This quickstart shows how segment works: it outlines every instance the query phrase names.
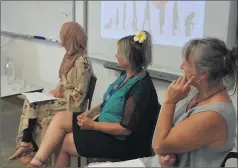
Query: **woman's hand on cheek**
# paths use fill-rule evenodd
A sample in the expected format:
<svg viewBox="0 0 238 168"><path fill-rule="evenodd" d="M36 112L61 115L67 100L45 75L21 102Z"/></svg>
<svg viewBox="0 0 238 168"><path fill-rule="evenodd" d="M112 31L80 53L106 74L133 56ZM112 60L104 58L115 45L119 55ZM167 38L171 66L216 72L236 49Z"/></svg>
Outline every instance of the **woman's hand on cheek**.
<svg viewBox="0 0 238 168"><path fill-rule="evenodd" d="M164 103L171 104L176 104L181 100L185 98L188 94L190 90L191 83L193 82L194 78L194 76L193 76L188 80L187 81L186 76L181 76L176 80L171 83L168 88L166 94L165 98Z"/></svg>

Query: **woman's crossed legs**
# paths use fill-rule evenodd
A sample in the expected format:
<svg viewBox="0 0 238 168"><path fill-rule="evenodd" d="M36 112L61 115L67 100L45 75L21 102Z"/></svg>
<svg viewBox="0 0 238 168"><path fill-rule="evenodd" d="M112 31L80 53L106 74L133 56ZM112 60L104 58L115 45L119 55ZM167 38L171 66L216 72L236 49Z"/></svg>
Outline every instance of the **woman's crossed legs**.
<svg viewBox="0 0 238 168"><path fill-rule="evenodd" d="M57 168L64 167L69 167L70 165L70 156L79 156L76 149L73 138L72 127L72 119L73 113L71 112L58 112L53 118L46 132L44 139L41 144L39 149L35 156L32 160L28 167L39 166L39 167L43 165L46 160L55 152L56 156L55 168L56 166ZM60 150L55 150L60 146L58 145L61 145L59 149Z"/></svg>

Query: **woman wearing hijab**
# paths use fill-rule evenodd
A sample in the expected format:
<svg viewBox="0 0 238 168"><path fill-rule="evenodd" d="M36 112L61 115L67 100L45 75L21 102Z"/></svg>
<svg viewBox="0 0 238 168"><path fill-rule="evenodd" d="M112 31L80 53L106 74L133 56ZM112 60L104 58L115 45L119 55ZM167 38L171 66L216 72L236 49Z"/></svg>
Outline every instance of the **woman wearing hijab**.
<svg viewBox="0 0 238 168"><path fill-rule="evenodd" d="M24 157L28 156L39 149L36 143L40 144L47 128L52 118L57 112L62 111L86 111L87 106L87 102L85 99L87 93L90 80L93 73L92 69L91 64L85 55L86 49L87 40L87 36L84 30L78 23L74 22L68 22L62 25L60 34L60 38L62 45L65 49L66 53L61 64L59 71L59 77L60 81L58 86L53 90L49 92L59 99L51 101L42 102L36 103L29 103L28 100L25 100L21 117L17 139L17 145L16 150L13 155L9 158L9 162L22 158L21 160L24 164Z"/></svg>

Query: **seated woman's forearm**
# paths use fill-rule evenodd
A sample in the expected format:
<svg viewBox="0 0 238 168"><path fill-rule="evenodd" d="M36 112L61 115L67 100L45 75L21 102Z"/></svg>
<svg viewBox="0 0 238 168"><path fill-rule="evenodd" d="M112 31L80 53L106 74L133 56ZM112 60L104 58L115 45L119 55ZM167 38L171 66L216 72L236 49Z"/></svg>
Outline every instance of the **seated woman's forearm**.
<svg viewBox="0 0 238 168"><path fill-rule="evenodd" d="M95 122L94 125L93 129L97 131L98 131L109 134L114 135L128 135L132 132L127 129L123 127L118 123L101 122Z"/></svg>
<svg viewBox="0 0 238 168"><path fill-rule="evenodd" d="M166 152L168 152L166 149L166 145L163 145L166 143L164 143L166 138L169 133L169 132L173 126L173 117L175 109L175 104L164 103L162 107L162 109L160 115L158 119L158 121L155 132L154 145L154 152L157 154L161 155L165 154L171 154Z"/></svg>
<svg viewBox="0 0 238 168"><path fill-rule="evenodd" d="M98 105L91 109L87 112L88 114L86 115L90 118L92 118L95 117L98 113L99 115L99 113L101 109L101 104Z"/></svg>

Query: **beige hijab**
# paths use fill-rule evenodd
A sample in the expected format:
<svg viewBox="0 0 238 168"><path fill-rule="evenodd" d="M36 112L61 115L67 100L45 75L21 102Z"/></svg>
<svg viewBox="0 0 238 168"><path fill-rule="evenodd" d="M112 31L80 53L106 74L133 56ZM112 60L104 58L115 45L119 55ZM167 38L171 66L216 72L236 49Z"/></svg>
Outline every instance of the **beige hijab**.
<svg viewBox="0 0 238 168"><path fill-rule="evenodd" d="M62 61L59 71L59 77L60 79L62 75L65 75L66 76L69 71L74 65L75 62L79 57L84 55L86 51L87 40L87 36L84 30L81 25L75 22L67 22L62 25L60 35L62 46L64 46L66 50L66 53Z"/></svg>

